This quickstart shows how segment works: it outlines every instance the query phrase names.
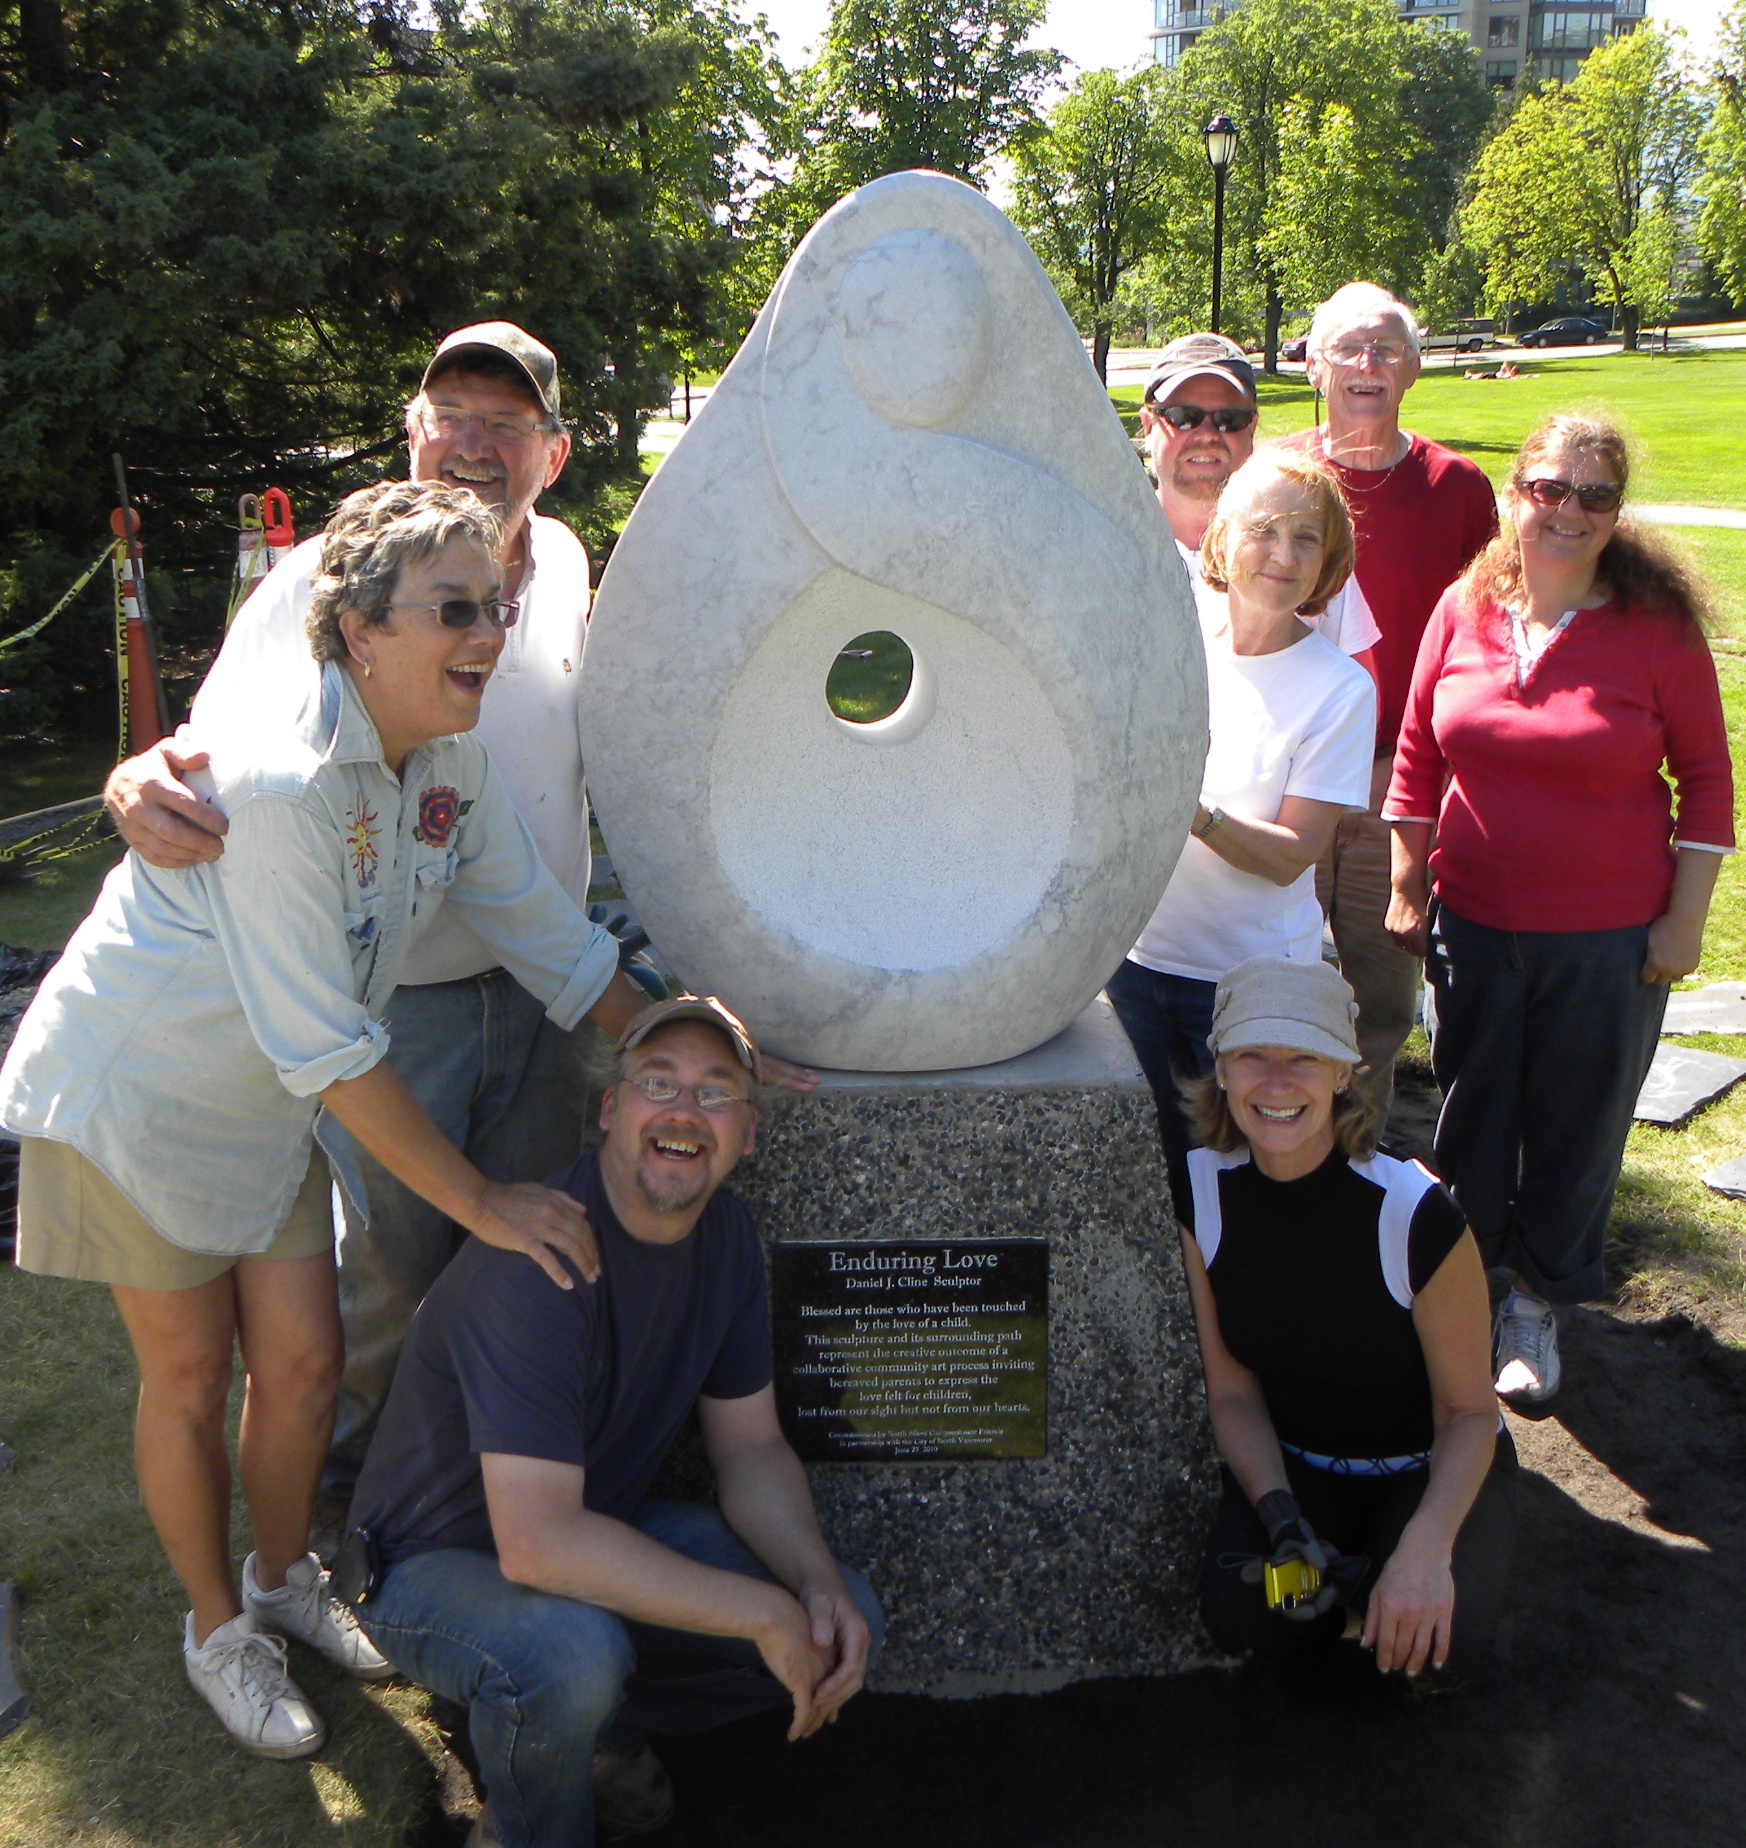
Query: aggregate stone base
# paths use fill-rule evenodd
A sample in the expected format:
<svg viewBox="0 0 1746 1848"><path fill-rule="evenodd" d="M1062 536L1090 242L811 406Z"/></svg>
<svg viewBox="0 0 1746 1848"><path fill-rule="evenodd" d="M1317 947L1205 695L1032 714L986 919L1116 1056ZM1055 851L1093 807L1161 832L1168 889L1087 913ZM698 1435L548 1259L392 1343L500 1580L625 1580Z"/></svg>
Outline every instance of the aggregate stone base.
<svg viewBox="0 0 1746 1848"><path fill-rule="evenodd" d="M1151 1096L1118 1024L1102 998L1071 1029L1039 1051L995 1067L922 1075L829 1073L813 1097L785 1101L765 1114L758 1151L733 1177L767 1240L1049 1238L1050 1244L1048 1455L1043 1460L938 1464L822 1463L809 1468L823 1526L834 1552L866 1572L886 1608L889 1635L874 1687L941 1696L1043 1691L1081 1678L1176 1672L1210 1657L1196 1612L1195 1578L1216 1481L1196 1346Z"/></svg>

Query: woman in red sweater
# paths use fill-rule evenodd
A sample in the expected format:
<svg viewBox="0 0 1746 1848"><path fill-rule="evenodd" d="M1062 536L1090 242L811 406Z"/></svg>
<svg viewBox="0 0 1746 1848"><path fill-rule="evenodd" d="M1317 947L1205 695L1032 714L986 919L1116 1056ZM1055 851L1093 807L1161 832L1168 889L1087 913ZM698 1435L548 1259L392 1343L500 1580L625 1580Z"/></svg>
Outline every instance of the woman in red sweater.
<svg viewBox="0 0 1746 1848"><path fill-rule="evenodd" d="M1445 1097L1435 1142L1440 1169L1490 1265L1512 1273L1495 1329L1498 1393L1519 1404L1543 1403L1557 1391L1560 1374L1553 1306L1602 1294L1604 1239L1633 1108L1655 1048L1670 982L1696 970L1719 861L1734 845L1731 764L1701 591L1649 534L1618 519L1629 463L1620 432L1598 419L1559 415L1543 422L1522 445L1503 496L1510 527L1442 598L1422 639L1384 815L1395 828L1390 934L1426 962L1436 1002L1432 1065Z"/></svg>

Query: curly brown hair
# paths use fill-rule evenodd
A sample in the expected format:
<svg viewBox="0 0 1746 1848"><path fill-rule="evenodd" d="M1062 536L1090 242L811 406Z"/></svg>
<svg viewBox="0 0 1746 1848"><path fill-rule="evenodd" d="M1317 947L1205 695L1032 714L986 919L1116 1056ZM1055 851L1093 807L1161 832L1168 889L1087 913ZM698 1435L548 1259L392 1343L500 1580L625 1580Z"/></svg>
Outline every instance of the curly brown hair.
<svg viewBox="0 0 1746 1848"><path fill-rule="evenodd" d="M314 579L306 630L314 657L321 662L347 660L349 652L339 621L347 609L356 609L368 624L384 623L401 572L409 565L429 561L455 536L473 537L493 557L502 538L498 516L467 490L409 481L385 481L357 491L342 501L326 528L319 569Z"/></svg>
<svg viewBox="0 0 1746 1848"><path fill-rule="evenodd" d="M1333 472L1308 455L1271 445L1261 447L1228 479L1201 545L1202 576L1212 590L1227 591L1231 511L1241 505L1260 480L1271 476L1291 481L1307 490L1324 527L1324 553L1322 566L1310 597L1299 608L1298 615L1318 616L1349 579L1355 563L1355 531L1344 494Z"/></svg>
<svg viewBox="0 0 1746 1848"><path fill-rule="evenodd" d="M1713 619L1709 593L1699 578L1656 532L1621 517L1596 563L1596 573L1625 611L1675 617L1690 627L1695 639L1702 639ZM1593 455L1605 463L1623 493L1630 477L1630 455L1625 433L1605 418L1589 414L1558 413L1545 418L1529 432L1512 465L1506 489L1525 497L1526 485L1547 457L1567 446ZM1506 607L1520 602L1523 592L1521 548L1517 534L1508 527L1473 560L1462 581L1468 592Z"/></svg>

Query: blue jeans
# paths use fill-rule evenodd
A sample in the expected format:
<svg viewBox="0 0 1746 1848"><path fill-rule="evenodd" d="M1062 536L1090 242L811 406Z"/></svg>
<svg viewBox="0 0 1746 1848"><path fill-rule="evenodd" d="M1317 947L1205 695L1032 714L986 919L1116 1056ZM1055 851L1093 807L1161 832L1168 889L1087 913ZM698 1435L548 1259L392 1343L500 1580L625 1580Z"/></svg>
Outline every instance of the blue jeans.
<svg viewBox="0 0 1746 1848"><path fill-rule="evenodd" d="M620 1618L596 1606L506 1581L494 1555L448 1548L419 1555L391 1567L359 1619L374 1643L412 1681L465 1707L493 1824L507 1848L585 1848L594 1840L591 1765L597 1742L632 1750L648 1732L682 1735L790 1703L791 1695L765 1668L756 1645L743 1639L686 1633ZM711 1508L651 1498L631 1523L649 1537L699 1563L768 1580L772 1577ZM883 1634L883 1615L865 1579L845 1567L843 1577L872 1631L875 1656Z"/></svg>
<svg viewBox="0 0 1746 1848"><path fill-rule="evenodd" d="M1213 1057L1207 1045L1217 984L1202 979L1158 972L1128 958L1105 989L1154 1093L1172 1192L1178 1200L1187 1197L1186 1153L1197 1141L1184 1114L1177 1088L1177 1077L1207 1076L1213 1070Z"/></svg>
<svg viewBox="0 0 1746 1848"><path fill-rule="evenodd" d="M501 970L455 981L402 987L393 994L383 1019L391 1037L389 1063L439 1129L492 1181L542 1181L574 1162L582 1148L590 1029L585 1023L567 1033L545 1017L541 1003ZM388 1173L332 1118L323 1118L321 1142L340 1165L354 1167L369 1206L368 1224L347 1197L344 1234L339 1247L339 1292L347 1359L323 1491L348 1500L386 1397L411 1315L467 1235L459 1226Z"/></svg>

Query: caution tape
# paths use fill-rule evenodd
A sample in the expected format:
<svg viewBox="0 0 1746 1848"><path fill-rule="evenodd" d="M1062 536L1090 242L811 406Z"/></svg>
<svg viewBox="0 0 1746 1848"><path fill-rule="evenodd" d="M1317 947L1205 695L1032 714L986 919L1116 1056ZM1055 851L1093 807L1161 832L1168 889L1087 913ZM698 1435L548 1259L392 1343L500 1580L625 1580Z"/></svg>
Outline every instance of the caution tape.
<svg viewBox="0 0 1746 1848"><path fill-rule="evenodd" d="M107 824L107 815L99 798L97 807L89 813L60 822L0 849L0 880L21 876L47 863L85 852L94 845Z"/></svg>
<svg viewBox="0 0 1746 1848"><path fill-rule="evenodd" d="M25 629L0 640L0 655L32 639L72 602L102 567L116 554L120 541L112 541L47 614Z"/></svg>

